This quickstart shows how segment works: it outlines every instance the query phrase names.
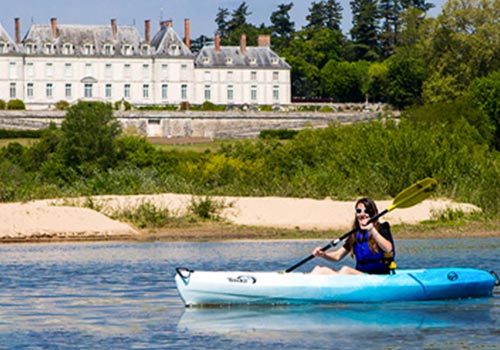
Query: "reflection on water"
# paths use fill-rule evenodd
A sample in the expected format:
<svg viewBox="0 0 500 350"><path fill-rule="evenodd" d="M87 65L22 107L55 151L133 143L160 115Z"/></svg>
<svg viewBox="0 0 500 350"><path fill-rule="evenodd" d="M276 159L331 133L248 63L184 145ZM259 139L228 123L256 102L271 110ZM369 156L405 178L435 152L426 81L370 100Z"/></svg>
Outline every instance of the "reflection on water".
<svg viewBox="0 0 500 350"><path fill-rule="evenodd" d="M463 330L469 327L489 327L492 323L491 311L492 307L490 298L471 301L445 301L418 303L357 304L353 305L345 304L278 307L252 307L218 308L205 309L201 308L190 308L185 310L178 325L179 329L203 333L257 330L262 331L330 332L340 331L351 333L358 333L362 331L379 331L397 329L434 328L448 328L459 327Z"/></svg>
<svg viewBox="0 0 500 350"><path fill-rule="evenodd" d="M0 245L0 349L231 349L330 349L334 348L431 349L500 349L500 290L496 288L494 297L474 300L409 303L350 305L345 304L257 308L185 309L177 293L174 282L175 267L184 266L192 269L274 271L283 270L309 254L312 248L325 242L302 241L260 242L166 243L113 243ZM500 239L466 240L398 241L398 265L403 268L454 266L467 266L500 271ZM310 270L314 262L301 267L302 272Z"/></svg>

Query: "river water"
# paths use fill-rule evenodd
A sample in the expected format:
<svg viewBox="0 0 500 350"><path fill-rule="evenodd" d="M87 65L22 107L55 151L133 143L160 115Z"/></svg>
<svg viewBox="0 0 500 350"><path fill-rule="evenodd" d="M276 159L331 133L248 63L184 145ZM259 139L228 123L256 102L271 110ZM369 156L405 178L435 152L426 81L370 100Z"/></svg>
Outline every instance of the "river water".
<svg viewBox="0 0 500 350"><path fill-rule="evenodd" d="M185 309L176 291L173 277L177 266L195 269L273 271L285 269L309 254L316 245L324 245L326 241L254 241L248 242L174 243L138 243L120 242L64 244L16 244L0 246L0 349L294 349L500 349L500 287L496 288L493 297L470 300L350 305L345 304L277 307L247 307L212 309ZM484 239L398 240L398 267L405 268L454 266L473 267L500 272L500 238ZM297 270L309 271L314 265L314 260Z"/></svg>

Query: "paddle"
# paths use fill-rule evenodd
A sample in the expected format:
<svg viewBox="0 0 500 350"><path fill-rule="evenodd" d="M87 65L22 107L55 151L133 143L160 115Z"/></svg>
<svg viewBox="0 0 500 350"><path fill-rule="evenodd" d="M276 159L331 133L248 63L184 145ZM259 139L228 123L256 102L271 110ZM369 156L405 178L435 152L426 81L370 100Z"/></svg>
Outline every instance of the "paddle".
<svg viewBox="0 0 500 350"><path fill-rule="evenodd" d="M429 196L434 190L437 185L437 181L431 178L427 178L417 182L400 192L395 198L391 206L376 215L369 220L368 224L375 221L382 216L396 208L409 208L421 202ZM325 251L336 246L340 242L355 232L357 232L355 228L340 237L332 241L321 249ZM292 266L284 271L285 273L289 273L305 263L313 259L315 256L311 254L311 255Z"/></svg>

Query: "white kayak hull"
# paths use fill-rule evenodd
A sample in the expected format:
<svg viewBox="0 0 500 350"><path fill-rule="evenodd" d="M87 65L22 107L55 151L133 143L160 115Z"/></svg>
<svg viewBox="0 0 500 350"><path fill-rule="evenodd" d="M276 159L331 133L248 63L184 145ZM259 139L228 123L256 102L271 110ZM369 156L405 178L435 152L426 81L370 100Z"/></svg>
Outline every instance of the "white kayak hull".
<svg viewBox="0 0 500 350"><path fill-rule="evenodd" d="M186 306L245 304L287 304L332 303L391 302L467 298L491 296L496 282L495 277L487 271L469 268L440 268L405 270L398 270L394 275L314 275L306 273L260 272L236 271L193 271L178 267L175 279L178 291Z"/></svg>

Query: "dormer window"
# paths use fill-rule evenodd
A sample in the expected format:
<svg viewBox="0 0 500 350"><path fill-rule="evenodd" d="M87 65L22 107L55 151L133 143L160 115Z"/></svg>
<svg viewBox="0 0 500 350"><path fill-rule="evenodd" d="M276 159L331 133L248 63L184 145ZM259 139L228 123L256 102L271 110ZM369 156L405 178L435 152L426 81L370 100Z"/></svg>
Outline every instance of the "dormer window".
<svg viewBox="0 0 500 350"><path fill-rule="evenodd" d="M203 57L202 61L204 65L205 64L209 64L210 62L209 58L207 57Z"/></svg>
<svg viewBox="0 0 500 350"><path fill-rule="evenodd" d="M4 43L0 43L0 54L6 53L6 46L8 46Z"/></svg>
<svg viewBox="0 0 500 350"><path fill-rule="evenodd" d="M68 55L72 53L72 45L68 43L65 43L63 46L62 51L64 55Z"/></svg>
<svg viewBox="0 0 500 350"><path fill-rule="evenodd" d="M87 45L84 45L83 49L83 53L86 55L91 55L92 53L92 46L89 44L85 44Z"/></svg>
<svg viewBox="0 0 500 350"><path fill-rule="evenodd" d="M25 48L26 53L29 54L33 53L33 45L31 44L27 44Z"/></svg>
<svg viewBox="0 0 500 350"><path fill-rule="evenodd" d="M108 44L104 46L104 54L109 56L113 54L113 49L112 45Z"/></svg>
<svg viewBox="0 0 500 350"><path fill-rule="evenodd" d="M251 65L255 65L256 63L256 59L255 58L251 58L250 57L249 62Z"/></svg>
<svg viewBox="0 0 500 350"><path fill-rule="evenodd" d="M272 58L271 59L271 64L276 65L279 63L279 59L275 57L274 57Z"/></svg>
<svg viewBox="0 0 500 350"><path fill-rule="evenodd" d="M130 45L124 45L123 50L123 54L127 56L128 56L132 54L132 49Z"/></svg>
<svg viewBox="0 0 500 350"><path fill-rule="evenodd" d="M147 56L145 55L149 55L150 51L150 49L149 45L143 45L142 48L142 55Z"/></svg>
<svg viewBox="0 0 500 350"><path fill-rule="evenodd" d="M54 45L50 43L46 43L48 44L45 44L45 53L48 54L52 54L54 50Z"/></svg>
<svg viewBox="0 0 500 350"><path fill-rule="evenodd" d="M179 50L179 46L174 44L169 47L169 54L174 55L176 56L180 54Z"/></svg>
<svg viewBox="0 0 500 350"><path fill-rule="evenodd" d="M230 65L233 64L233 59L231 57L227 57L225 61L226 63L226 64Z"/></svg>

